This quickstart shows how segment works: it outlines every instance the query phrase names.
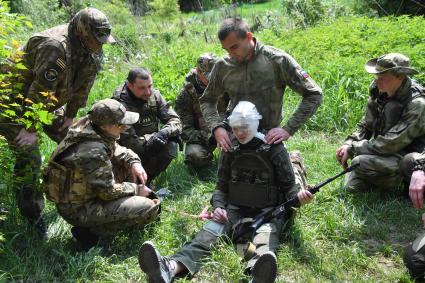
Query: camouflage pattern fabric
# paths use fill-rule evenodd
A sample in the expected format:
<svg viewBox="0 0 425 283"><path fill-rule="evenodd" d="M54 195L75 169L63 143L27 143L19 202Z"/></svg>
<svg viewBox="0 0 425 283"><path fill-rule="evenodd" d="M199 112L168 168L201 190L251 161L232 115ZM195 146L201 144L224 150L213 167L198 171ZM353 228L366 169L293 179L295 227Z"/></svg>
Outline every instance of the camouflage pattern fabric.
<svg viewBox="0 0 425 283"><path fill-rule="evenodd" d="M240 207L233 205L228 205L226 189L230 180L231 171L229 167L230 163L229 156L223 153L220 160L217 184L211 200L214 209L218 207L225 208L228 214L229 222L225 224L220 224L213 221L209 221L190 243L185 244L182 249L172 256L173 259L183 264L188 269L191 274L195 274L200 268L202 264L202 259L210 255L212 246L217 242L219 238L226 235L231 236L232 232L232 226L240 220L244 218L254 217L260 213L262 209L254 209L246 207ZM295 196L301 188L306 189L305 173L298 164L291 164L286 149L281 148L283 145L273 146L280 150L273 150L278 153L272 156L272 160L275 170L276 182L280 185L285 198ZM292 219L290 215L286 217L272 220L259 228L250 240L256 247L254 255L248 260L246 268L251 268L259 257L263 254L268 251L276 252L280 242L280 236L283 229L289 225ZM255 138L254 140L245 145L253 149L257 148L265 143Z"/></svg>
<svg viewBox="0 0 425 283"><path fill-rule="evenodd" d="M210 163L212 159L212 153L216 146L215 141L211 141L211 137L209 129L202 115L199 99L203 94L205 87L197 78L196 69L192 69L185 78L184 87L176 98L176 111L180 117L183 125L182 134L182 140L186 143L185 160L186 163L197 167L206 165ZM225 113L228 100L223 97L221 97L218 102L218 112L221 118L219 119L224 119L226 115Z"/></svg>
<svg viewBox="0 0 425 283"><path fill-rule="evenodd" d="M48 177L48 199L55 200L59 212L67 221L76 226L91 227L96 234L105 234L121 227L131 226L136 223L145 224L153 220L158 213L159 205L159 200L136 196L137 188L136 184L128 181L130 177L131 165L140 161L137 155L132 151L117 144L114 138L110 137L90 122L87 116L73 125L64 139L52 155L46 173ZM56 163L66 168L66 172L62 174L55 173L57 169Z"/></svg>
<svg viewBox="0 0 425 283"><path fill-rule="evenodd" d="M167 103L158 90L154 90L152 94L147 102L136 98L131 92L125 84L118 87L115 92L113 98L120 102L130 111L139 113L139 122L129 127L121 136L119 140L119 144L133 150L142 159L142 163L151 180L161 172L166 169L169 164L177 155L178 148L175 140L181 133L182 125L179 117L172 107ZM168 143L158 151L154 152L147 150L146 143L160 130L168 135Z"/></svg>
<svg viewBox="0 0 425 283"><path fill-rule="evenodd" d="M252 102L257 108L263 118L260 122L260 129L264 130L279 127L282 120L283 94L287 85L302 97L302 102L283 128L292 135L297 131L306 120L312 116L322 101L322 91L318 86L290 55L278 49L264 45L254 39L255 43L254 57L249 62L239 63L228 56L218 60L211 73L209 84L200 100L202 111L210 130L223 125L217 110L217 100L224 94L228 95L230 102L228 108L229 113L236 106L238 102L244 100Z"/></svg>
<svg viewBox="0 0 425 283"><path fill-rule="evenodd" d="M33 103L43 103L49 112L54 112L55 116L52 125L45 126L45 130L49 137L58 142L65 136L67 129L60 131L64 116L71 118L75 117L79 108L84 106L100 66L102 54L90 54L85 51L78 39L68 32L72 29L72 25L64 24L33 35L22 48L23 54L21 59L27 69L21 69L17 68L16 73L8 82L15 88L20 88L15 93L22 93L24 97L11 97L11 103L14 102L22 106L21 115L27 106ZM18 206L23 216L31 220L38 219L44 206L42 193L38 192L37 183L39 177L41 160L38 145L34 145L31 149L16 147L14 140L23 126L0 116L0 134L6 138L10 147L14 152L16 159L14 170L15 179L19 181L14 185L17 197ZM32 126L28 131L34 131Z"/></svg>
<svg viewBox="0 0 425 283"><path fill-rule="evenodd" d="M365 115L358 125L358 130L354 133L348 136L344 144L350 146L349 153L354 158L353 163L360 163L360 167L346 177L346 186L350 186L354 189L372 185L380 187L397 186L403 178L400 169L400 163L406 154L414 152L422 152L425 147L425 127L423 123L425 116L425 92L422 86L421 86L407 78L404 82L393 98L389 98L386 94L380 94L377 89L376 85L373 83L370 88L370 95Z"/></svg>

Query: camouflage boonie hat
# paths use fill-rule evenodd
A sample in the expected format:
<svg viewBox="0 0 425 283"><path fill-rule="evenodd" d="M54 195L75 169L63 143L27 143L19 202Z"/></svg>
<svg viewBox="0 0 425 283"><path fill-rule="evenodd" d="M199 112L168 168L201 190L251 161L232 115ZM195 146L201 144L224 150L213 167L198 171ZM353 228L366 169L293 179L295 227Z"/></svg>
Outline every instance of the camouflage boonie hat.
<svg viewBox="0 0 425 283"><path fill-rule="evenodd" d="M416 74L419 72L410 66L410 62L409 58L402 54L398 53L390 53L381 56L378 58L374 58L370 60L365 64L365 68L368 73L375 74L380 74L386 72L391 72L399 74Z"/></svg>
<svg viewBox="0 0 425 283"><path fill-rule="evenodd" d="M79 11L74 17L76 21L77 26L77 30L82 33L86 36L94 36L99 42L104 43L112 43L117 41L112 37L111 32L111 26L105 14L98 10L94 8L86 8Z"/></svg>
<svg viewBox="0 0 425 283"><path fill-rule="evenodd" d="M210 73L213 68L214 65L217 60L217 58L214 54L210 53L205 53L201 55L200 55L197 60L197 66L202 73L202 74L208 78Z"/></svg>
<svg viewBox="0 0 425 283"><path fill-rule="evenodd" d="M112 99L106 99L98 101L94 104L89 112L89 119L95 124L99 126L106 125L114 125L119 124L130 125L136 123L139 119L139 113L127 111L125 107L121 103L116 100Z"/></svg>

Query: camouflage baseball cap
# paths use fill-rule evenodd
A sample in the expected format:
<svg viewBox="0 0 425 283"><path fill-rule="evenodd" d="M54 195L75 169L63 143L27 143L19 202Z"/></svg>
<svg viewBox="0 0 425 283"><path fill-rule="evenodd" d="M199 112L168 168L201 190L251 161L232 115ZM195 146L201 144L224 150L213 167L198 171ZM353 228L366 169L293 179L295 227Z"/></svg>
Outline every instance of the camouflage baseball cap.
<svg viewBox="0 0 425 283"><path fill-rule="evenodd" d="M213 68L214 65L217 60L217 58L214 54L210 53L205 53L201 55L200 55L197 60L197 66L202 73L202 74L208 78L210 73Z"/></svg>
<svg viewBox="0 0 425 283"><path fill-rule="evenodd" d="M400 74L416 74L419 72L410 66L410 62L409 58L402 54L398 53L390 53L381 56L378 58L374 58L370 60L365 64L365 68L368 73L375 74L380 74L386 72L392 72Z"/></svg>
<svg viewBox="0 0 425 283"><path fill-rule="evenodd" d="M97 9L93 8L86 8L79 11L74 17L75 21L77 25L77 30L78 30L88 36L89 34L93 36L101 43L112 43L116 41L111 34L111 26L105 14Z"/></svg>
<svg viewBox="0 0 425 283"><path fill-rule="evenodd" d="M129 125L133 124L137 122L139 118L139 113L127 111L125 107L121 103L116 100L112 99L105 99L99 101L94 104L89 112L89 119L95 124L99 126L106 125L111 125L120 124Z"/></svg>

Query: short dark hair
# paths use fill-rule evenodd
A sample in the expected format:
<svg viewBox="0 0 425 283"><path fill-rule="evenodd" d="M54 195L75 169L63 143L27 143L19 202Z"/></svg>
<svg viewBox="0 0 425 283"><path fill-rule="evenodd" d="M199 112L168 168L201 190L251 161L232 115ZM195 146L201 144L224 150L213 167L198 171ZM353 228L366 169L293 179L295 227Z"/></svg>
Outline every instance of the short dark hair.
<svg viewBox="0 0 425 283"><path fill-rule="evenodd" d="M236 17L231 17L233 18L228 18L223 21L218 32L218 37L220 41L223 41L231 32L235 32L238 37L244 39L247 37L247 33L250 32L249 26L248 25L245 21L240 18Z"/></svg>
<svg viewBox="0 0 425 283"><path fill-rule="evenodd" d="M128 82L133 83L135 82L137 78L144 80L148 80L151 75L150 71L146 68L142 67L138 68L135 68L129 71L129 73L127 79Z"/></svg>

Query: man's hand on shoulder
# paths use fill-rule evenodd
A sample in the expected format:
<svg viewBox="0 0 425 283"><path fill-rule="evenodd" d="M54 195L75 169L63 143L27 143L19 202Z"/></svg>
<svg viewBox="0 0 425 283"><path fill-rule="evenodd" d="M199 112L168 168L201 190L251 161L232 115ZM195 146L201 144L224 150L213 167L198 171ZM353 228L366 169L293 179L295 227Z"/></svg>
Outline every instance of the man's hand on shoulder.
<svg viewBox="0 0 425 283"><path fill-rule="evenodd" d="M267 144L278 144L289 139L291 136L285 129L281 128L271 128L267 133L266 137L265 137Z"/></svg>
<svg viewBox="0 0 425 283"><path fill-rule="evenodd" d="M423 200L425 188L425 174L423 170L415 170L417 171L413 171L411 178L409 189L409 196L412 202L414 207L417 209L419 209L423 207Z"/></svg>
<svg viewBox="0 0 425 283"><path fill-rule="evenodd" d="M230 151L231 143L229 136L227 132L224 128L220 127L217 127L214 131L214 136L217 142L217 147L225 152L226 152Z"/></svg>

